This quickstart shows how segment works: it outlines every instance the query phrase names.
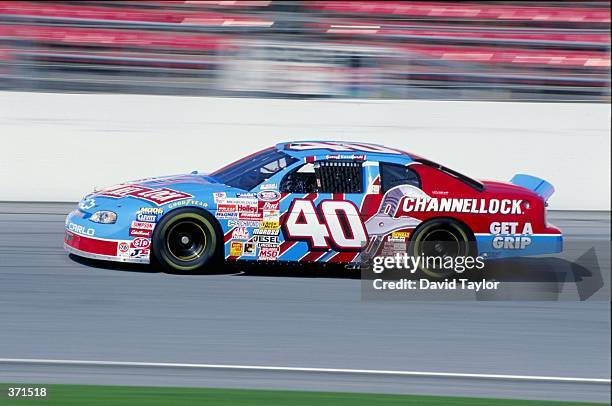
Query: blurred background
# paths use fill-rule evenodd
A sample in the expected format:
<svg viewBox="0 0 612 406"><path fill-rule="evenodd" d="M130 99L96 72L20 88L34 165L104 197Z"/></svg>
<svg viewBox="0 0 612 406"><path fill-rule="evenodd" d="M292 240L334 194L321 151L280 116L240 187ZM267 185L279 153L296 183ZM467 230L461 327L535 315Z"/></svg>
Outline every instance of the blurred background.
<svg viewBox="0 0 612 406"><path fill-rule="evenodd" d="M127 361L396 370L608 379L610 375L610 74L610 3L605 1L472 1L468 2L330 1L235 1L0 1L0 358L21 359ZM575 275L559 291L560 302L517 302L540 291L519 282L523 272L513 274L496 303L375 301L360 295L360 281L351 279L287 277L273 268L269 278L234 274L187 277L76 262L62 251L66 215L87 192L132 179L218 169L227 163L278 142L314 139L378 143L423 155L477 179L510 180L517 172L540 176L556 186L546 219L563 230L566 244L554 278L562 282L569 261L594 271L591 278ZM218 370L71 366L0 362L0 382L46 382L118 385L202 386L497 397L610 402L610 385L515 381L448 379L320 374ZM104 396L84 390L84 405ZM45 406L64 400L54 388ZM605 284L587 303L578 302L600 285ZM155 398L184 400L164 392ZM126 394L123 398L137 403L138 395ZM71 394L65 403L81 400Z"/></svg>
<svg viewBox="0 0 612 406"><path fill-rule="evenodd" d="M574 101L610 102L610 1L455 2L343 1L233 1L0 1L0 90L50 91L295 98L384 98L400 99Z"/></svg>

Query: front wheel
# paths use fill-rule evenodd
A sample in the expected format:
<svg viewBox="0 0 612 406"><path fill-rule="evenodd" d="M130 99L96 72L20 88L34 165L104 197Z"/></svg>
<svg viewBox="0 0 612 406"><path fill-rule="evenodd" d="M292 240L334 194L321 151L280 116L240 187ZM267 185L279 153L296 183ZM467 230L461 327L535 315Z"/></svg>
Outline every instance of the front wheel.
<svg viewBox="0 0 612 406"><path fill-rule="evenodd" d="M204 211L187 208L181 208L170 213L161 220L155 228L153 235L153 254L162 267L167 271L181 273L190 273L208 269L220 260L221 240L216 226L216 220L210 215Z"/></svg>

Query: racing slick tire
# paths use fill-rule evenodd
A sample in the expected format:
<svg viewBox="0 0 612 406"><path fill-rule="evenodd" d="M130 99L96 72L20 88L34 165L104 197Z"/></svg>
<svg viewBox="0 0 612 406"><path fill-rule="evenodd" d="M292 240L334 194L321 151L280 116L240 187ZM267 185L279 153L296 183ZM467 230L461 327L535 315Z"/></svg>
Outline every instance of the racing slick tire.
<svg viewBox="0 0 612 406"><path fill-rule="evenodd" d="M464 224L452 219L432 219L420 225L415 231L410 241L408 248L408 255L416 258L422 256L424 262L426 258L436 257L440 257L442 262L447 257L457 258L455 257L462 257L473 256L476 251L476 246L474 237L471 231ZM429 266L425 263L421 263L419 269L427 275L434 278L443 278L454 275L458 275L454 269L449 269L438 266L440 261L432 260Z"/></svg>
<svg viewBox="0 0 612 406"><path fill-rule="evenodd" d="M204 210L189 208L183 208L172 211L162 218L155 228L152 238L153 255L156 261L165 271L173 273L196 273L212 271L212 266L222 262L223 254L223 241L219 224L214 217Z"/></svg>

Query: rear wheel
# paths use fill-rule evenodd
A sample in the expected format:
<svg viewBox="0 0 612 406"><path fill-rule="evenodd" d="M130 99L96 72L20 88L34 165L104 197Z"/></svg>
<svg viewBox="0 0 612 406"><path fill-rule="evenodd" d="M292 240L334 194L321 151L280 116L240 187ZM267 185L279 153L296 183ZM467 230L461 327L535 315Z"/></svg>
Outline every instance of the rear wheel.
<svg viewBox="0 0 612 406"><path fill-rule="evenodd" d="M205 271L220 261L222 244L221 246L217 222L213 217L204 211L187 208L183 208L174 211L163 218L155 228L153 236L153 254L162 267L168 271L182 273L195 273L199 271Z"/></svg>
<svg viewBox="0 0 612 406"><path fill-rule="evenodd" d="M431 277L442 278L452 275L454 271L453 267L445 266L450 263L449 258L464 257L473 255L475 247L471 231L462 224L451 219L437 219L426 222L419 227L414 234L410 242L408 254L414 257L422 257L423 259L420 266L420 270Z"/></svg>

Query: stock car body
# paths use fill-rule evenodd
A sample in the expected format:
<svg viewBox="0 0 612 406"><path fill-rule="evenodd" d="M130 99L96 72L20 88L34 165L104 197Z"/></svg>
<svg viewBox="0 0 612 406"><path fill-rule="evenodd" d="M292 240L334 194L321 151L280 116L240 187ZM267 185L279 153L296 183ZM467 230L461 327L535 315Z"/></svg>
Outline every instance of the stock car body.
<svg viewBox="0 0 612 406"><path fill-rule="evenodd" d="M145 263L155 260L171 271L190 272L223 260L279 261L358 264L377 255L393 255L410 251L419 254L427 242L438 241L432 249L440 255L476 254L491 258L557 253L562 250L562 231L546 222L546 202L555 190L548 182L533 176L517 175L508 183L475 180L426 159L395 149L373 144L324 141L285 142L248 156L207 175L196 173L145 179L121 184L86 195L67 217L64 244L66 250L79 256L110 261Z"/></svg>

